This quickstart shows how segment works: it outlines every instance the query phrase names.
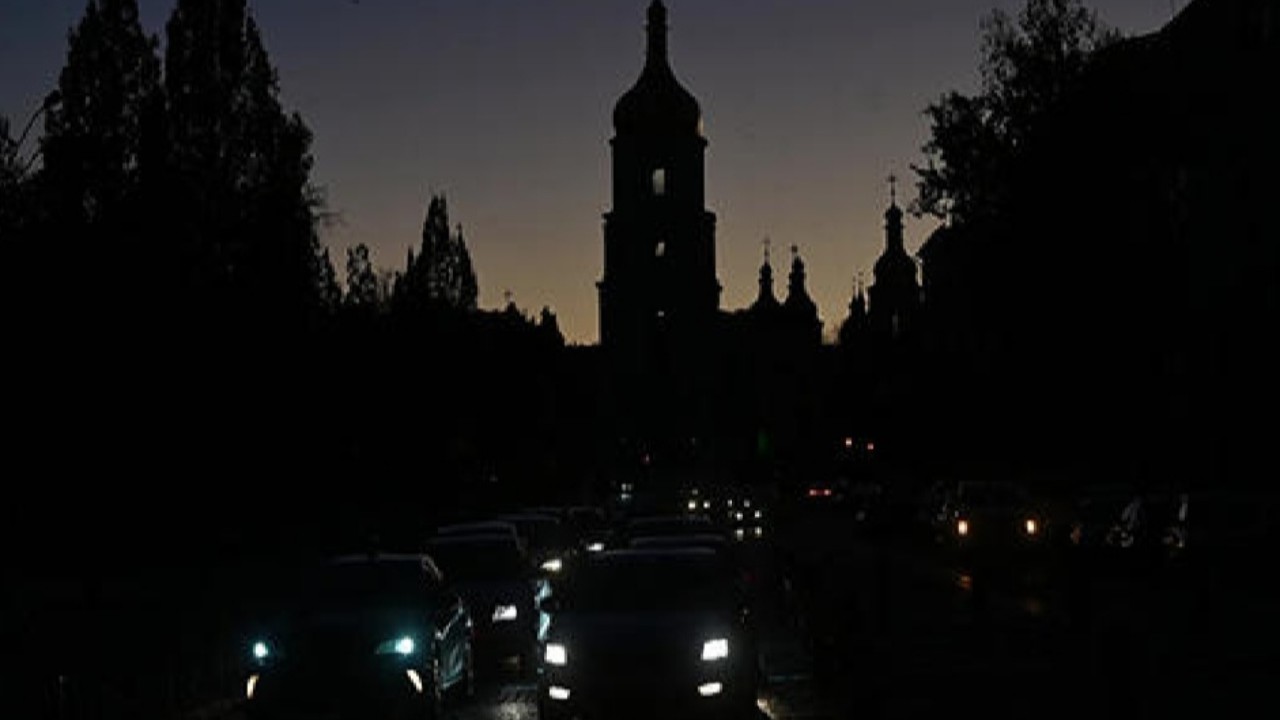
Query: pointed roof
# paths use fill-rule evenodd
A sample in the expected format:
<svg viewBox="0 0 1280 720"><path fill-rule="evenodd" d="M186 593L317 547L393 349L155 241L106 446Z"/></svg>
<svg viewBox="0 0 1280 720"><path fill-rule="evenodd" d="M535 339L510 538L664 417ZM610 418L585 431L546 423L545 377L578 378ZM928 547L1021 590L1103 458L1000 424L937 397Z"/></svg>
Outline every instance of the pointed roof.
<svg viewBox="0 0 1280 720"><path fill-rule="evenodd" d="M767 237L764 242L764 258L759 273L759 290L757 298L750 309L757 312L774 309L780 306L773 289L773 273L770 261L770 242Z"/></svg>
<svg viewBox="0 0 1280 720"><path fill-rule="evenodd" d="M885 249L874 265L873 271L877 285L883 283L894 285L905 282L915 284L917 268L915 262L906 251L903 233L903 213L896 203L896 176L891 174L888 179L890 184L890 205L885 214Z"/></svg>
<svg viewBox="0 0 1280 720"><path fill-rule="evenodd" d="M797 246L793 245L791 249L793 257L791 270L789 274L788 291L784 304L788 309L794 312L816 313L816 305L807 292L806 283L806 273L804 264L799 254Z"/></svg>
<svg viewBox="0 0 1280 720"><path fill-rule="evenodd" d="M653 0L648 10L646 61L643 71L633 87L623 94L615 105L613 119L616 133L623 135L656 133L663 134L701 134L701 108L692 94L682 86L671 68L668 57L667 30L667 10L661 0Z"/></svg>

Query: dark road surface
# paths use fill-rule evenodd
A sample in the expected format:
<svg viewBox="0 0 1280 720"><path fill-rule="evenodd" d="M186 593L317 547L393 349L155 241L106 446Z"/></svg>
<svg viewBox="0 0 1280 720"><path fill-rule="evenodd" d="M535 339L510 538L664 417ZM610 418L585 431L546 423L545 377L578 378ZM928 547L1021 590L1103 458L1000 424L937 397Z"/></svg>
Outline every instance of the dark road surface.
<svg viewBox="0 0 1280 720"><path fill-rule="evenodd" d="M1258 572L1267 564L1245 553L1185 557L1178 564L1146 566L1106 563L1093 558L1073 563L1056 554L984 564L978 571L912 532L864 537L840 514L796 515L759 546L759 577L769 580L757 614L768 681L759 701L760 718L925 718L957 714L995 718L1155 718L1277 714L1280 700L1270 685L1280 676L1280 598ZM6 698L17 720L177 719L230 720L238 717L235 699L240 690L234 659L236 600L221 593L217 572L195 572L165 584L162 595L127 582L105 580L91 589L28 581L5 597ZM532 720L536 717L532 679L492 674L482 680L476 696L449 709L458 720Z"/></svg>

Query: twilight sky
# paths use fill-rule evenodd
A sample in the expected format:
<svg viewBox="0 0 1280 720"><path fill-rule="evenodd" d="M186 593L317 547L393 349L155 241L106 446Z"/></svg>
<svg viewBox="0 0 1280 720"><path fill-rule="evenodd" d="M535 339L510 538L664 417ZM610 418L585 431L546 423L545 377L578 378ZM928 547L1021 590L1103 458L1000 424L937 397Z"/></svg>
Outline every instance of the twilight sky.
<svg viewBox="0 0 1280 720"><path fill-rule="evenodd" d="M297 110L315 134L313 181L322 187L341 222L322 231L339 275L345 277L346 248L363 241L381 270L403 270L408 248L417 246L430 193L446 193L452 222L461 224L477 271L482 308L502 307L506 293L530 315L549 305L569 341L590 344L598 341L596 282L603 269L602 213L609 210L613 103L638 78L644 59L646 0L251 0L289 110ZM845 317L855 278L869 273L882 248L888 174L898 174L900 204L914 197L913 163L920 163L928 128L921 111L946 90L977 90L981 18L997 7L1016 13L1024 0L668 0L671 62L678 78L700 101L705 118L708 208L717 214L717 259L723 309L743 308L754 299L764 237L771 238L778 296L784 292L790 245L799 247L828 337ZM87 0L3 0L0 12L0 109L17 135L65 63L67 32L82 16ZM1129 36L1158 30L1182 0L1091 0L1101 20ZM145 30L161 37L174 0L139 0ZM907 215L906 244L913 253L936 224Z"/></svg>

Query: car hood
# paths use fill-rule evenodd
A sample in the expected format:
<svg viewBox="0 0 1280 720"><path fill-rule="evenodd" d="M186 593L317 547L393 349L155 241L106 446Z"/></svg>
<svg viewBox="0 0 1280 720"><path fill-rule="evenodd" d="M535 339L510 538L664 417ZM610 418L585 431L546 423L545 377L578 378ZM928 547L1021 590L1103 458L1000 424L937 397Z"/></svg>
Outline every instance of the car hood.
<svg viewBox="0 0 1280 720"><path fill-rule="evenodd" d="M574 647L588 646L602 648L614 647L629 648L678 645L700 647L701 640L713 637L726 637L733 628L732 614L724 611L691 612L687 611L657 612L574 612L560 612L552 616L548 638L552 641L562 641Z"/></svg>

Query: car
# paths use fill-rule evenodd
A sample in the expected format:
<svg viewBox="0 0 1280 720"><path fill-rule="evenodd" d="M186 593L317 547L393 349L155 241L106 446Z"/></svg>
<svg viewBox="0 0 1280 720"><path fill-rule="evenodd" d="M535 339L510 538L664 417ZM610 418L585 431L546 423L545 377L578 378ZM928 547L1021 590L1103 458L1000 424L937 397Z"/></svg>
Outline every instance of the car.
<svg viewBox="0 0 1280 720"><path fill-rule="evenodd" d="M1096 559L1119 561L1121 568L1154 567L1165 561L1176 559L1184 554L1189 542L1189 515L1191 502L1190 493L1161 488L1145 488L1132 485L1112 485L1084 487L1077 496L1068 530L1068 548Z"/></svg>
<svg viewBox="0 0 1280 720"><path fill-rule="evenodd" d="M628 542L628 547L637 549L695 547L708 548L719 554L727 561L733 564L737 572L741 589L748 608L753 610L758 607L757 601L764 592L765 575L757 554L749 551L751 547L731 539L724 533L710 532L708 533L689 533L642 535L630 538Z"/></svg>
<svg viewBox="0 0 1280 720"><path fill-rule="evenodd" d="M447 580L429 554L372 552L337 556L291 573L271 607L252 626L246 640L245 716L251 720L283 718L376 718L388 720L429 720L442 717L450 699L470 696L475 690L473 622L463 598Z"/></svg>
<svg viewBox="0 0 1280 720"><path fill-rule="evenodd" d="M698 513L660 514L643 515L630 518L619 528L614 539L614 546L621 547L629 545L631 539L637 537L650 537L668 535L689 535L724 534L724 528L709 515Z"/></svg>
<svg viewBox="0 0 1280 720"><path fill-rule="evenodd" d="M586 556L562 589L546 601L551 617L538 680L537 709L542 720L582 717L616 717L745 716L754 711L762 675L755 628L732 562L710 547L613 548Z"/></svg>
<svg viewBox="0 0 1280 720"><path fill-rule="evenodd" d="M425 549L466 601L473 620L476 656L482 668L501 667L512 663L523 673L530 673L536 665L538 637L545 628L545 617L536 605L542 586L528 554L518 540L507 534L455 534L434 536L426 540Z"/></svg>
<svg viewBox="0 0 1280 720"><path fill-rule="evenodd" d="M573 550L571 537L560 518L556 515L545 512L511 512L500 514L493 520L512 524L524 542L536 566L550 578L554 578L563 568Z"/></svg>
<svg viewBox="0 0 1280 720"><path fill-rule="evenodd" d="M524 543L516 524L507 521L490 519L470 520L446 523L435 527L435 535L440 536L484 535L499 534L508 535Z"/></svg>
<svg viewBox="0 0 1280 720"><path fill-rule="evenodd" d="M935 518L937 538L944 546L965 553L1017 552L1046 546L1045 513L1038 508L1031 494L1024 485L1008 480L959 480L944 499Z"/></svg>

